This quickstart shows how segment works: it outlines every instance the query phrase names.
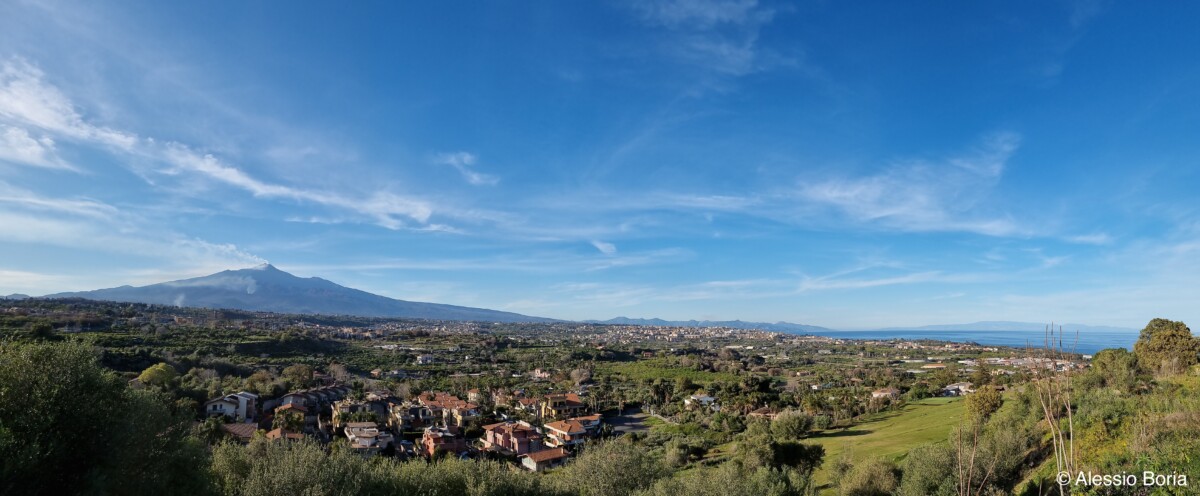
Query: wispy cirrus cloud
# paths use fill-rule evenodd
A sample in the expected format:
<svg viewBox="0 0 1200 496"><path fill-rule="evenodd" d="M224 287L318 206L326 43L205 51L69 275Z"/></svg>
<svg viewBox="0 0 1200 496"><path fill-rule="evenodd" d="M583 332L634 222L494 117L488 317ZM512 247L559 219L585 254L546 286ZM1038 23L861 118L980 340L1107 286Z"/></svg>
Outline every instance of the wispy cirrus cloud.
<svg viewBox="0 0 1200 496"><path fill-rule="evenodd" d="M51 212L71 215L105 221L114 221L119 217L120 213L115 207L98 201L86 198L51 198L39 195L27 190L15 187L0 181L0 205L4 205L31 210Z"/></svg>
<svg viewBox="0 0 1200 496"><path fill-rule="evenodd" d="M124 150L131 150L139 142L136 135L89 123L78 113L72 101L57 88L44 82L45 73L22 58L14 57L0 63L0 119L35 127L68 139L101 144Z"/></svg>
<svg viewBox="0 0 1200 496"><path fill-rule="evenodd" d="M1068 236L1064 238L1067 241L1072 243L1094 245L1106 245L1110 244L1115 240L1112 236L1106 233L1091 233L1091 234Z"/></svg>
<svg viewBox="0 0 1200 496"><path fill-rule="evenodd" d="M483 185L494 185L499 182L499 178L495 176L481 173L472 169L475 165L478 157L470 152L459 152L439 154L436 161L440 164L452 167L459 172L468 183L478 186Z"/></svg>
<svg viewBox="0 0 1200 496"><path fill-rule="evenodd" d="M375 224L391 229L408 228L415 221L418 229L449 227L429 223L433 206L424 200L386 190L361 193L306 188L262 180L210 153L202 153L187 145L176 142L160 142L150 138L139 138L136 134L90 123L79 113L74 102L54 85L48 82L43 72L23 59L14 58L0 64L0 120L34 127L47 134L86 146L98 146L134 163L135 170L144 177L167 176L186 181L203 178L248 192L257 198L281 199L330 207L364 216ZM69 167L51 154L55 142L50 136L34 139L25 130L9 125L0 134L0 158L15 157L34 165Z"/></svg>
<svg viewBox="0 0 1200 496"><path fill-rule="evenodd" d="M53 169L60 169L74 171L79 170L59 157L53 139L45 136L39 137L34 137L25 129L13 126L0 125L0 161Z"/></svg>
<svg viewBox="0 0 1200 496"><path fill-rule="evenodd" d="M758 71L766 65L758 43L759 30L772 21L776 13L774 9L764 7L755 0L669 0L657 2L638 2L633 5L633 9L644 23L665 29L670 35L661 46L666 54L685 64L701 67L723 75L739 76Z"/></svg>
<svg viewBox="0 0 1200 496"><path fill-rule="evenodd" d="M918 160L901 162L887 168L881 173L859 177L837 177L802 182L794 197L804 204L824 209L854 223L904 231L930 232L935 231L964 231L993 236L1025 235L1028 231L1008 216L980 214L976 211L981 199L1000 179L1007 161L1019 146L1020 137L1014 133L998 133L989 136L978 146L966 154L937 161Z"/></svg>
<svg viewBox="0 0 1200 496"><path fill-rule="evenodd" d="M153 274L128 273L111 267L103 269L90 267L85 278L68 268L60 268L61 273L43 272L48 277L37 284L23 286L14 281L5 281L1 286L17 290L32 290L45 288L44 283L60 282L64 284L50 289L95 289L94 283L107 277L109 282L138 283L161 282L162 277L175 278L199 275L234 267L258 264L265 260L229 243L215 243L179 233L166 226L102 202L81 198L60 198L37 194L0 183L0 226L0 242L77 249L85 242L92 251L152 261L160 269Z"/></svg>
<svg viewBox="0 0 1200 496"><path fill-rule="evenodd" d="M597 240L593 240L589 243L594 247L600 252L605 255L611 256L617 254L617 248L614 244Z"/></svg>
<svg viewBox="0 0 1200 496"><path fill-rule="evenodd" d="M197 173L220 182L245 190L257 197L284 199L326 205L357 212L373 218L377 224L392 229L399 229L406 225L401 218L407 218L426 224L434 211L428 203L383 191L376 192L365 197L353 197L326 191L317 191L260 181L241 170L223 162L210 154L201 154L183 145L171 143L163 147L163 158L172 167L159 172L173 176L185 171Z"/></svg>

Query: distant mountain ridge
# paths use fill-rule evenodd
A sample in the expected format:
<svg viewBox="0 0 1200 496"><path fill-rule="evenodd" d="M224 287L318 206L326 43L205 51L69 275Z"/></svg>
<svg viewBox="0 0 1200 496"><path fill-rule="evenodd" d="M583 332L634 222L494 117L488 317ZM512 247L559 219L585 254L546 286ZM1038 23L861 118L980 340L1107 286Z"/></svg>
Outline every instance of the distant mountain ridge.
<svg viewBox="0 0 1200 496"><path fill-rule="evenodd" d="M959 324L930 325L914 327L891 327L873 330L886 331L914 330L919 331L1037 331L1044 330L1049 323L1037 323L1006 321L982 321L973 323ZM1098 332L1137 332L1139 329L1110 326L1095 326L1082 324L1064 323L1054 323L1055 331L1061 326L1062 330L1066 332L1073 332L1077 330L1083 332L1093 331Z"/></svg>
<svg viewBox="0 0 1200 496"><path fill-rule="evenodd" d="M493 310L442 304L398 300L346 287L318 277L302 278L280 270L268 263L250 269L228 270L207 276L161 283L138 287L128 286L90 291L61 293L43 296L47 298L72 298L210 308L217 308L299 314L352 315L356 316L497 322L553 322L557 320Z"/></svg>
<svg viewBox="0 0 1200 496"><path fill-rule="evenodd" d="M741 329L755 329L769 331L794 333L801 332L828 332L833 330L817 326L784 322L769 323L761 322L747 322L739 320L727 321L692 320L684 321L669 321L657 318L637 318L617 317L606 321L591 320L583 321L587 323L622 325L662 326L687 327L723 327Z"/></svg>

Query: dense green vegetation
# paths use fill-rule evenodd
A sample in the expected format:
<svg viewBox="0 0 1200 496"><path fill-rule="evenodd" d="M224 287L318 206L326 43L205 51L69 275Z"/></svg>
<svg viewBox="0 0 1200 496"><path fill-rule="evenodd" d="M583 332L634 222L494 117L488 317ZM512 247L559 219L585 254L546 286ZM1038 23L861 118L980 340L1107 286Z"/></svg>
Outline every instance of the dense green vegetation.
<svg viewBox="0 0 1200 496"><path fill-rule="evenodd" d="M1034 354L1050 366L1034 373L997 374L982 365L967 373L953 366L915 378L898 370L882 348L851 344L821 358L810 348L756 341L754 354L735 339L722 338L669 350L648 342L615 347L594 344L595 334L527 334L515 330L429 333L419 327L374 340L339 339L318 328L291 325L275 316L241 328L178 326L129 326L139 312L82 303L78 308L4 317L0 345L0 492L6 494L277 494L285 489L307 494L482 494L621 495L716 494L1056 494L1056 463L1094 473L1200 473L1200 344L1184 324L1155 318L1146 327L1134 351L1106 350L1096 354L1088 368L1054 367L1053 355ZM632 406L641 407L648 430L589 443L564 467L542 475L526 472L505 461L443 459L433 462L382 457L364 460L339 443L254 441L245 446L224 440L218 420L198 422L198 406L207 399L243 389L271 397L313 385L316 371L353 385L355 394L384 389L402 398L423 390L522 389L535 393L586 387L588 407L614 416ZM927 397L947 383L967 380L980 386L966 398ZM684 407L682 400L698 392L720 397L720 408ZM365 367L403 367L407 377L372 379ZM414 355L438 349L441 363L416 365ZM900 387L900 398L872 398L872 388ZM532 367L545 367L549 376L534 380L524 376ZM299 430L299 420L282 416L275 426ZM1054 440L1062 438L1072 450L1063 462ZM1048 389L1066 396L1065 403L1045 403ZM1161 487L1156 494L1188 494L1187 487ZM1094 488L1071 487L1076 494L1108 494Z"/></svg>

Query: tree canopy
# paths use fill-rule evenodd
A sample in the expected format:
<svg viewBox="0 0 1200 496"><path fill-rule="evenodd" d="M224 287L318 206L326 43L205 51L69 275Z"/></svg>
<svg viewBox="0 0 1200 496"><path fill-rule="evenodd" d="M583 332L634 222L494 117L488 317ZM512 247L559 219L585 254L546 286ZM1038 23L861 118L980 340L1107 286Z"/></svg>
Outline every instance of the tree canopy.
<svg viewBox="0 0 1200 496"><path fill-rule="evenodd" d="M1200 362L1200 342L1183 322L1173 321L1157 318L1152 320L1143 328L1134 348L1137 359L1141 366L1152 372L1162 374L1176 374Z"/></svg>
<svg viewBox="0 0 1200 496"><path fill-rule="evenodd" d="M1002 406L1003 402L1002 396L998 390L992 386L988 385L980 388L966 398L966 407L968 412L974 419L982 421L988 419Z"/></svg>
<svg viewBox="0 0 1200 496"><path fill-rule="evenodd" d="M158 392L128 389L124 381L98 364L91 347L76 343L47 344L43 343L0 345L0 449L5 455L0 462L0 494L126 494L203 493L207 485L203 448L189 436L190 419L173 415Z"/></svg>
<svg viewBox="0 0 1200 496"><path fill-rule="evenodd" d="M173 367L168 364L161 362L145 369L139 376L138 380L144 384L158 386L166 386L178 376L177 372Z"/></svg>

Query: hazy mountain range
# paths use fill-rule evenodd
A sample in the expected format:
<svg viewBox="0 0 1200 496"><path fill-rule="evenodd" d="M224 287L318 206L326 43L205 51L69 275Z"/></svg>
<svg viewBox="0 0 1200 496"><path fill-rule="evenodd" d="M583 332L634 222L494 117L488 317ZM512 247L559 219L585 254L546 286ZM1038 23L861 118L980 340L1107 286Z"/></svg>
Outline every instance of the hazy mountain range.
<svg viewBox="0 0 1200 496"><path fill-rule="evenodd" d="M619 317L603 321L589 320L584 322L603 324L630 325L690 327L723 327L741 329L756 329L770 331L795 333L812 332L828 332L833 330L824 327L784 322L769 323L761 322L747 322L739 320L727 321L692 320L682 321L670 321L657 318L636 318Z"/></svg>
<svg viewBox="0 0 1200 496"><path fill-rule="evenodd" d="M1043 331L1049 323L1039 323L1004 321L981 321L972 323L960 324L931 325L915 327L896 327L876 329L880 331L899 331L906 330L929 331ZM1060 325L1063 331L1068 332L1078 331L1083 332L1130 332L1138 330L1132 328L1065 323L1061 324L1054 324L1056 331Z"/></svg>
<svg viewBox="0 0 1200 496"><path fill-rule="evenodd" d="M280 270L268 263L253 268L224 271L207 276L136 287L128 286L90 291L61 293L43 296L47 298L76 298L208 308L219 308L299 314L352 315L358 316L496 322L555 322L559 320L493 310L435 303L417 302L394 299L343 286L318 277L302 278ZM798 334L809 333L828 334L837 330L818 326L785 322L764 322L692 320L673 321L656 318L636 318L618 317L607 320L589 320L584 322L602 324L693 327L723 327L743 329L757 329ZM981 321L976 323L883 328L875 331L1037 331L1044 329L1045 323L998 321ZM1064 331L1132 332L1137 330L1129 328L1075 324L1062 324ZM30 298L20 293L0 298L13 300Z"/></svg>
<svg viewBox="0 0 1200 496"><path fill-rule="evenodd" d="M139 287L128 286L90 291L62 293L44 296L48 298L82 298L96 300L145 303L206 308L220 308L300 314L354 315L358 316L499 322L550 322L555 320L500 311L442 304L398 300L342 286L321 278L301 278L280 270L268 263L254 268L224 271L207 276L168 282Z"/></svg>

